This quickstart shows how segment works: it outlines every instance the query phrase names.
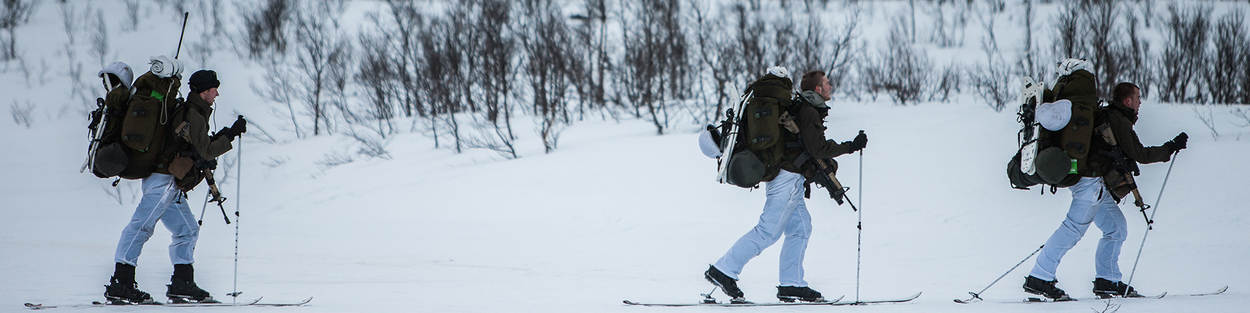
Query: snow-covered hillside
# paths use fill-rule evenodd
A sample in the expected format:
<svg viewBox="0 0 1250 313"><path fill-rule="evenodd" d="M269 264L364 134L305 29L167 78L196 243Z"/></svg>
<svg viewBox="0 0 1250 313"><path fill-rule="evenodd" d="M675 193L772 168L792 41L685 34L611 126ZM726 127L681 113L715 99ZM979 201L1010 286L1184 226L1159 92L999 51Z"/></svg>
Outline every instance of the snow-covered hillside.
<svg viewBox="0 0 1250 313"><path fill-rule="evenodd" d="M424 311L457 312L518 311L654 311L620 305L620 299L690 302L708 287L700 272L757 219L764 194L713 183L714 162L698 154L692 133L654 137L644 122L592 123L569 131L565 151L503 162L466 162L448 152L424 150L427 143L415 136L398 138L393 160L364 161L320 171L314 157L332 138L281 145L245 144L241 195L226 187L241 212L239 279L244 294L273 300L318 297L305 311ZM991 303L962 306L949 301L985 284L1044 241L1066 212L1068 191L1045 196L1010 189L1002 170L1013 149L1014 121L1011 113L993 113L977 105L952 104L899 108L874 104L836 103L827 135L844 139L865 128L872 138L864 156L864 213L863 298L926 292L913 304L871 306L872 311L1083 311L1103 304L1090 302L1032 306L1008 303L1024 297L1018 286L1025 273L1017 271L984 295ZM56 139L47 152L6 155L3 190L9 224L0 236L8 282L0 285L4 307L15 308L22 302L85 302L98 297L109 274L116 236L134 208L129 193L120 205L76 171L79 131L49 123L33 129L8 129L1 145L12 147L37 147L36 137ZM1181 129L1193 133L1191 148L1179 154L1159 211L1134 283L1146 291L1194 292L1231 285L1230 293L1219 297L1124 301L1124 312L1238 311L1250 302L1243 285L1250 277L1239 265L1250 255L1250 245L1241 228L1250 217L1240 197L1250 165L1239 160L1250 151L1244 140L1211 141L1187 106L1145 105L1138 128L1146 143L1156 144ZM815 227L807 258L808 278L815 287L830 295L854 294L855 214L825 198L808 200ZM231 287L233 233L209 207L197 252L200 284L222 298ZM1087 238L1068 254L1060 269L1060 285L1076 295L1088 295L1094 238ZM155 234L140 262L139 285L159 293L169 276L164 229ZM749 264L740 282L751 299L770 299L775 282L776 248ZM1128 269L1144 229L1141 219L1126 205L1131 232L1120 264ZM1148 201L1153 202L1167 166L1146 165L1139 180ZM841 178L856 188L858 156L843 156ZM282 166L270 167L274 159L286 160Z"/></svg>
<svg viewBox="0 0 1250 313"><path fill-rule="evenodd" d="M692 126L659 137L647 120L592 120L574 124L561 137L559 151L545 155L535 134L521 135L522 159L502 160L491 151L434 149L431 139L419 133L402 133L390 138L389 159L358 157L354 140L341 135L269 143L248 135L225 156L218 177L228 198L226 211L239 210L238 288L245 298L285 301L316 297L303 308L213 308L220 311L377 312L594 312L723 311L727 308L647 308L622 305L621 299L655 302L693 302L710 289L701 272L757 221L765 193L714 183L716 162L699 154ZM847 141L861 128L871 138L862 158L858 154L839 157L841 178L863 211L862 298L869 299L925 293L912 303L870 306L758 308L751 311L978 312L1102 312L1104 300L1032 305L1018 303L1026 294L1019 290L1027 269L1019 269L983 295L987 303L962 305L951 302L981 288L1044 242L1065 215L1071 194L1012 190L1003 171L1016 146L1015 112L992 112L975 96L963 94L946 103L923 102L914 106L893 106L885 100L832 102L826 137ZM124 180L116 190L106 181L78 172L87 147L82 107L62 97L70 84L63 64L60 5L47 1L22 31L29 66L49 72L26 77L14 68L0 74L0 91L20 103L38 103L31 126L0 120L0 197L6 224L0 234L0 312L19 311L22 303L71 304L99 300L109 277L117 238L138 202L138 182ZM1249 205L1240 198L1250 186L1250 129L1229 118L1234 107L1159 103L1147 100L1136 128L1145 145L1159 145L1181 131L1190 133L1189 148L1179 153L1160 203L1155 203L1169 164L1144 165L1138 181L1144 197L1159 210L1132 284L1144 292L1177 294L1208 291L1227 285L1231 290L1222 296L1113 301L1121 312L1242 312L1250 303L1250 273L1242 265L1250 258ZM828 296L855 295L856 214L815 192L807 203L815 226L806 257L807 281ZM197 283L218 298L229 300L234 270L234 225L224 225L218 208L207 207L196 253ZM218 51L210 65L223 74L219 110L223 123L236 111L265 122L282 118L248 88L259 72L227 51ZM1059 286L1077 296L1090 297L1096 230L1092 228L1059 267ZM160 299L169 280L168 231L159 226L138 263L138 284ZM176 36L179 20L169 17L150 30L119 35L115 55L138 67L151 51L173 49L143 38ZM775 292L778 247L771 248L747 266L739 283L750 300L771 301ZM1120 261L1127 275L1146 227L1132 205L1123 204L1130 231ZM152 307L106 307L82 311L136 312L196 310ZM192 210L198 215L206 187L202 185L189 195ZM1209 113L1216 118L1217 139L1197 116ZM537 123L523 116L516 123L526 129ZM354 158L353 162L331 166L329 159Z"/></svg>

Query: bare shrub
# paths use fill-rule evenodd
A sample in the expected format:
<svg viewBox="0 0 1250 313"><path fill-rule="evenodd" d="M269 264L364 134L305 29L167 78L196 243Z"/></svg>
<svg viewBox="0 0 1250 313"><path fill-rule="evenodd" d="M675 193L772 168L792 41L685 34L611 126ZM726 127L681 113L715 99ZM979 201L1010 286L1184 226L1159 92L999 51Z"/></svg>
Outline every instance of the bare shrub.
<svg viewBox="0 0 1250 313"><path fill-rule="evenodd" d="M1182 9L1173 4L1168 9L1169 13L1165 25L1166 40L1162 53L1156 63L1166 65L1160 66L1158 75L1161 80L1158 85L1160 100L1171 102L1200 101L1201 96L1189 92L1198 90L1197 85L1203 62L1209 33L1211 8L1203 6L1193 7Z"/></svg>
<svg viewBox="0 0 1250 313"><path fill-rule="evenodd" d="M11 106L11 116L15 124L29 129L32 125L33 120L32 117L32 113L34 110L34 105L29 100L23 105L14 100Z"/></svg>
<svg viewBox="0 0 1250 313"><path fill-rule="evenodd" d="M109 47L109 41L107 25L105 21L103 10L97 9L94 15L94 19L95 25L93 25L94 31L91 36L90 41L90 53L96 57L101 66L105 65Z"/></svg>
<svg viewBox="0 0 1250 313"><path fill-rule="evenodd" d="M325 153L322 158L314 163L324 170L341 165L348 164L355 161L352 154L342 151L335 150Z"/></svg>
<svg viewBox="0 0 1250 313"><path fill-rule="evenodd" d="M470 31L478 33L473 37L480 38L469 49L477 65L470 69L479 93L473 98L482 105L474 118L487 124L476 127L478 135L471 143L471 147L491 150L511 159L517 158L512 125L513 105L510 101L513 90L512 78L514 74L512 60L517 51L515 34L511 27L512 3L508 1L492 0L476 0L472 4L479 17L471 27ZM588 72L576 66L566 67L567 75L590 79ZM590 89L582 88L585 84L574 83L580 94L588 97L591 93ZM570 64L582 64L570 59ZM578 45L571 40L570 44ZM583 96L581 102L586 103Z"/></svg>
<svg viewBox="0 0 1250 313"><path fill-rule="evenodd" d="M645 109L646 117L656 128L657 134L663 134L669 123L669 103L682 94L684 85L685 69L688 65L684 33L680 25L678 3L658 0L649 0L634 3L633 11L637 20L631 23L623 21L625 52L622 73L626 95L633 105L636 116L642 117Z"/></svg>
<svg viewBox="0 0 1250 313"><path fill-rule="evenodd" d="M1236 103L1241 99L1250 80L1246 80L1247 71L1229 70L1245 67L1246 54L1250 54L1246 49L1250 44L1245 33L1247 29L1244 26L1245 14L1240 10L1234 10L1222 16L1216 24L1208 61L1205 75L1212 102L1217 103Z"/></svg>
<svg viewBox="0 0 1250 313"><path fill-rule="evenodd" d="M1110 98L1110 92L1130 59L1121 43L1122 36L1117 22L1119 19L1120 11L1117 1L1103 1L1101 2L1093 2L1086 5L1088 14L1084 20L1089 29L1088 45L1092 58L1094 73L1097 78L1097 84L1103 88L1098 88L1098 96L1103 99Z"/></svg>
<svg viewBox="0 0 1250 313"><path fill-rule="evenodd" d="M350 62L352 46L336 22L344 7L342 1L317 1L308 8L299 7L295 12L295 38L297 45L294 50L295 70L300 76L293 81L297 89L295 97L303 103L310 114L313 122L313 136L318 135L324 131L328 133L333 131L333 120L329 109L337 108L349 122L352 116L344 110L346 81L349 76L347 68Z"/></svg>
<svg viewBox="0 0 1250 313"><path fill-rule="evenodd" d="M927 55L910 43L907 38L908 34L905 19L896 16L891 24L887 47L880 49L877 56L871 61L872 67L868 72L870 78L864 80L871 82L870 90L880 90L886 92L892 99L895 104L904 105L920 101L923 96L927 85L931 79L930 74L933 67Z"/></svg>
<svg viewBox="0 0 1250 313"><path fill-rule="evenodd" d="M1052 27L1056 30L1056 34L1052 37L1057 43L1053 46L1057 48L1056 56L1060 58L1066 58L1083 57L1085 52L1084 48L1086 45L1085 38L1087 38L1087 26L1082 24L1081 17L1081 12L1088 11L1087 2L1071 0L1072 1L1065 1L1059 10Z"/></svg>
<svg viewBox="0 0 1250 313"><path fill-rule="evenodd" d="M968 2L951 1L949 6L945 1L940 1L933 5L932 11L934 20L930 34L929 41L940 47L944 48L959 47L964 45L966 29L968 22L971 9ZM1031 8L1031 1L1026 0L1026 5ZM1030 30L1027 26L1026 32Z"/></svg>
<svg viewBox="0 0 1250 313"><path fill-rule="evenodd" d="M1150 46L1148 41L1142 39L1138 26L1139 18L1132 10L1126 10L1126 22L1127 26L1126 35L1125 49L1122 53L1125 60L1122 69L1124 72L1123 77L1129 81L1134 82L1139 88L1142 99L1150 96L1153 88L1156 84L1157 79L1153 74L1152 64L1148 62L1150 55ZM1150 20L1150 16L1145 16L1142 20ZM1107 88L1113 88L1112 85Z"/></svg>
<svg viewBox="0 0 1250 313"><path fill-rule="evenodd" d="M557 7L550 1L533 1L524 3L522 12L527 16L525 27L528 34L521 37L521 48L525 51L524 74L529 84L532 100L531 112L539 119L538 132L543 144L545 153L550 153L558 147L558 136L568 121L566 117L568 108L564 101L570 78L567 62L577 55L568 48L572 37L569 29L562 19ZM627 50L627 61L630 54ZM627 49L631 44L626 43Z"/></svg>
<svg viewBox="0 0 1250 313"><path fill-rule="evenodd" d="M353 128L349 128L349 136L356 141L359 145L358 153L370 158L379 158L387 160L392 159L386 147L390 144L390 140L375 133L363 132L358 132Z"/></svg>
<svg viewBox="0 0 1250 313"><path fill-rule="evenodd" d="M355 77L358 86L364 98L365 118L373 131L384 138L395 132L393 121L395 117L395 102L400 88L398 76L400 71L405 70L397 66L391 49L385 38L374 32L362 30L358 35L362 55L358 62Z"/></svg>
<svg viewBox="0 0 1250 313"><path fill-rule="evenodd" d="M1193 107L1192 110L1196 118L1198 118L1207 128L1211 134L1213 139L1218 140L1220 134L1216 126L1216 120L1214 111L1213 107L1207 106L1205 110L1201 110L1197 107Z"/></svg>
<svg viewBox="0 0 1250 313"><path fill-rule="evenodd" d="M963 74L960 66L953 62L948 64L934 77L935 81L931 86L931 89L927 91L929 101L940 101L945 102L950 100L950 96L961 91L960 87L963 82Z"/></svg>
<svg viewBox="0 0 1250 313"><path fill-rule="evenodd" d="M1011 78L1011 67L1007 65L997 44L994 28L993 15L983 16L981 24L986 36L982 38L981 47L985 55L986 62L973 67L967 76L973 87L974 92L996 112L1001 112L1011 100L1013 93L1010 86Z"/></svg>
<svg viewBox="0 0 1250 313"><path fill-rule="evenodd" d="M36 7L36 2L25 0L5 0L0 5L0 30L4 31L6 35L5 39L0 41L0 60L11 60L17 57L16 44L16 28L28 22Z"/></svg>
<svg viewBox="0 0 1250 313"><path fill-rule="evenodd" d="M249 13L244 13L242 25L247 56L254 60L258 60L269 55L284 55L287 49L287 41L289 37L287 28L290 23L296 4L289 0L266 0L257 10L253 10ZM240 8L243 12L247 12L247 10Z"/></svg>
<svg viewBox="0 0 1250 313"><path fill-rule="evenodd" d="M135 31L138 27L140 20L140 4L145 1L140 0L124 0L123 2L126 8L125 10L126 14L126 22L122 24L122 30L128 32Z"/></svg>

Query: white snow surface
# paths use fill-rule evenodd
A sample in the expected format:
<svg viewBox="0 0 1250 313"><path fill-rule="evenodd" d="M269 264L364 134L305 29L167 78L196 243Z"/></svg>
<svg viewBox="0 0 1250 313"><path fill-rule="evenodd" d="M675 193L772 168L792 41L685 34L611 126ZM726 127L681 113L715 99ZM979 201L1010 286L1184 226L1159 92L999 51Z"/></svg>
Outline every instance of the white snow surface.
<svg viewBox="0 0 1250 313"><path fill-rule="evenodd" d="M434 149L431 139L413 132L394 136L389 147L391 160L356 157L357 161L334 167L317 165L329 153L352 153L352 140L338 135L269 144L245 136L240 180L233 169L217 173L227 198L227 211L239 210L238 288L246 299L262 296L268 301L295 301L312 295L314 302L302 308L88 308L93 312L729 312L744 309L631 307L620 302L692 302L711 288L701 276L708 266L756 222L764 201L763 191L715 184L715 163L698 152L695 126L658 137L647 121L583 121L566 130L555 153L544 154L524 119L517 121L523 158L500 161L492 152ZM1016 121L1010 110L996 114L972 96L959 96L950 103L923 103L905 108L882 101L833 103L826 136L848 141L857 130L866 130L871 141L861 158L858 154L839 157L839 176L863 211L862 300L924 294L912 303L831 308L818 306L745 309L772 312L844 310L857 312L1085 312L1103 309L1105 300L1053 304L1018 304L1027 295L1019 289L1032 259L984 293L985 303L962 305L950 301L979 290L1046 240L1064 217L1071 194L1012 190L1003 171L1014 153ZM25 58L35 67L51 71L42 84L37 74L28 82L16 69L0 74L0 89L16 101L35 103L34 125L28 128L0 118L0 197L7 224L0 233L0 312L19 312L22 303L81 304L100 299L112 269L116 240L138 201L138 181L123 181L116 199L108 181L77 172L86 150L84 106L66 98L59 4L44 2L31 23L20 28ZM1242 227L1250 223L1250 209L1242 198L1250 175L1250 128L1236 126L1226 118L1230 108L1145 102L1136 128L1144 144L1157 145L1186 130L1191 136L1188 149L1177 158L1161 202L1155 202L1169 164L1144 165L1137 180L1148 203L1157 207L1155 229L1151 231L1133 284L1146 293L1203 293L1228 284L1229 293L1212 297L1167 297L1159 300L1114 300L1121 312L1244 312L1250 303L1250 238ZM805 258L808 282L827 296L855 298L856 214L815 191L807 202L815 228ZM196 254L197 283L217 297L229 301L234 269L234 225L223 225L219 210L210 206L205 213ZM228 51L218 51L213 63L223 78L218 110L228 120L234 110L274 125L282 123L249 91L249 79L257 72ZM1088 299L1093 278L1093 254L1099 231L1093 226L1059 267L1059 287ZM147 245L138 265L140 287L161 299L170 274L169 234L161 225ZM739 283L752 301L774 301L779 246L767 250L746 267ZM170 27L116 35L118 40L154 45L149 47L113 47L137 72L156 45L143 40L145 36L177 36L175 18L157 21ZM1131 229L1119 263L1127 276L1141 243L1145 222L1130 204L1121 204ZM1214 110L1221 136L1216 140L1193 112ZM206 186L190 193L190 205L198 215ZM238 157L238 149L223 157L224 162Z"/></svg>

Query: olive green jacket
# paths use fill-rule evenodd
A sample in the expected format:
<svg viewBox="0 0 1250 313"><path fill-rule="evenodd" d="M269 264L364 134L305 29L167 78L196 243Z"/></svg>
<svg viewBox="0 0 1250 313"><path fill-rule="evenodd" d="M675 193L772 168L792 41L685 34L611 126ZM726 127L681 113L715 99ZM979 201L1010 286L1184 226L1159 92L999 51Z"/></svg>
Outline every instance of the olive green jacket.
<svg viewBox="0 0 1250 313"><path fill-rule="evenodd" d="M810 180L815 175L816 159L830 159L850 152L849 144L841 144L825 138L825 130L824 119L827 115L828 109L822 97L813 91L803 91L793 104L797 116L795 117L799 130L798 135L783 131L786 143L802 143L798 145L788 145L780 167L788 171L802 174Z"/></svg>
<svg viewBox="0 0 1250 313"><path fill-rule="evenodd" d="M1095 139L1094 150L1118 149L1125 157L1139 164L1145 164L1169 161L1173 150L1163 146L1144 146L1141 142L1133 127L1138 119L1138 112L1121 104L1113 104L1101 109L1101 123L1105 123L1109 126L1117 146L1110 146L1104 141L1100 139ZM1109 170L1114 160L1102 153L1095 152L1090 155L1090 166L1088 171L1082 171L1081 176L1090 177L1100 177ZM1095 138L1099 138L1100 134L1094 134Z"/></svg>
<svg viewBox="0 0 1250 313"><path fill-rule="evenodd" d="M187 100L184 104L185 108L175 115L173 134L175 138L167 147L174 148L175 152L191 151L195 153L193 158L203 158L207 160L215 159L232 149L230 138L221 136L214 139L209 136L209 121L212 111L211 105L202 99L196 92L188 95ZM160 173L169 174L167 167L162 167L156 170ZM171 157L161 164L168 164L174 155L170 156Z"/></svg>

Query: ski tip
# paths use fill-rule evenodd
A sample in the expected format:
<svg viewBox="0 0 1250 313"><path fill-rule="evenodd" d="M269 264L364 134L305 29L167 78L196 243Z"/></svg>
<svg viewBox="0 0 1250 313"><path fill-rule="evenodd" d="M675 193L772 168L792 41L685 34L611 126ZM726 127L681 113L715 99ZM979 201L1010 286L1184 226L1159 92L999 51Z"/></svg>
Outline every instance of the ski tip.
<svg viewBox="0 0 1250 313"><path fill-rule="evenodd" d="M625 299L624 301L623 299L623 303L629 305L639 305L639 303L631 301L632 300Z"/></svg>
<svg viewBox="0 0 1250 313"><path fill-rule="evenodd" d="M841 300L845 298L845 295L840 295L840 296L836 298L831 300L828 300L826 301L832 304L833 303L837 303L841 301Z"/></svg>
<svg viewBox="0 0 1250 313"><path fill-rule="evenodd" d="M918 292L911 296L907 298L906 297L907 301L913 300L918 298L923 294L922 290L921 292Z"/></svg>
<svg viewBox="0 0 1250 313"><path fill-rule="evenodd" d="M1218 290L1217 289L1216 294L1220 294L1226 292L1229 288L1229 286L1225 285L1227 286L1224 286Z"/></svg>
<svg viewBox="0 0 1250 313"><path fill-rule="evenodd" d="M311 296L301 301L299 305L304 305L309 303L313 300L313 296L312 298Z"/></svg>

